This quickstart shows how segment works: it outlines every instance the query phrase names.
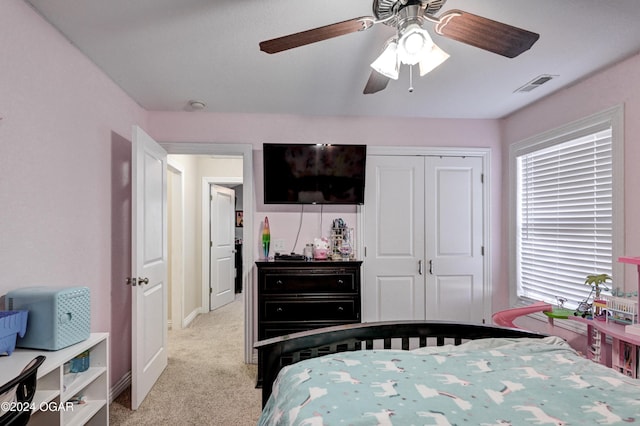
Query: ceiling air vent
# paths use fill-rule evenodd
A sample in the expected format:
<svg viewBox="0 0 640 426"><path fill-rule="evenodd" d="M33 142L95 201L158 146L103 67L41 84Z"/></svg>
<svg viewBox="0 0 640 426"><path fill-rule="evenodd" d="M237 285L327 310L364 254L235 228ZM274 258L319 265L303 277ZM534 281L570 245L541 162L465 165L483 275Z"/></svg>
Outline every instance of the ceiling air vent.
<svg viewBox="0 0 640 426"><path fill-rule="evenodd" d="M521 92L529 92L537 88L558 76L556 75L543 74L538 76L529 82L514 91L514 93Z"/></svg>

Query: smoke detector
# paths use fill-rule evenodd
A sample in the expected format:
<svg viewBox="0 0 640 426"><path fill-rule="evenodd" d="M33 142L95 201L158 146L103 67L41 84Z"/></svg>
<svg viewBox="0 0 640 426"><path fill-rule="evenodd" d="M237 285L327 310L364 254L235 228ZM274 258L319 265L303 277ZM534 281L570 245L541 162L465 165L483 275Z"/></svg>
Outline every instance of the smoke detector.
<svg viewBox="0 0 640 426"><path fill-rule="evenodd" d="M189 105L192 110L201 110L205 108L206 106L206 104L204 102L195 100L191 100L190 102L189 100Z"/></svg>

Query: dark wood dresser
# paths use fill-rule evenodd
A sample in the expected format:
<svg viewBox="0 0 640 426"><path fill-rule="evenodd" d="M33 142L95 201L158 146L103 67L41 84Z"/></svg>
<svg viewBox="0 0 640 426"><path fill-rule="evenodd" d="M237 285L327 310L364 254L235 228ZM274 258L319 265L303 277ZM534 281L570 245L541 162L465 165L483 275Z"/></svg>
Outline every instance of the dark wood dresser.
<svg viewBox="0 0 640 426"><path fill-rule="evenodd" d="M361 302L360 273L362 261L279 261L256 261L258 274L257 289L258 317L258 341L269 338L322 327L361 322ZM261 383L262 372L258 371L258 387Z"/></svg>

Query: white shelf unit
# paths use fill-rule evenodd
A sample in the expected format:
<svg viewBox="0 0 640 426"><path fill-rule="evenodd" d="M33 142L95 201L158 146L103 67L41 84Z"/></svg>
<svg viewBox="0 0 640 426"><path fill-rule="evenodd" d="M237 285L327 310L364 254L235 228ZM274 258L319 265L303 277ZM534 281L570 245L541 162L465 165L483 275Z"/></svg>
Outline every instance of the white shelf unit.
<svg viewBox="0 0 640 426"><path fill-rule="evenodd" d="M32 413L29 425L38 426L63 425L67 426L86 425L108 425L109 421L108 405L109 397L109 350L108 333L92 333L88 339L69 347L54 351L18 349L10 356L0 358L0 383L5 383L17 376L27 363L38 355L43 355L47 358L38 370L37 388L33 403L35 409ZM85 372L64 374L64 365L72 359L86 350L90 351L90 367ZM71 403L72 398L82 396L87 400L82 404Z"/></svg>

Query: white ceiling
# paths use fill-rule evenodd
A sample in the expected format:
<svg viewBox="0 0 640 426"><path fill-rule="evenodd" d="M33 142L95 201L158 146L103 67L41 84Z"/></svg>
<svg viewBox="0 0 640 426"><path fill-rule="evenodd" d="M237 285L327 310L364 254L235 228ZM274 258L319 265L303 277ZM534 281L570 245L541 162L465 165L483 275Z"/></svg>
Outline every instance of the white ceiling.
<svg viewBox="0 0 640 426"><path fill-rule="evenodd" d="M177 111L188 110L189 99L203 101L210 112L296 114L342 116L388 116L460 118L499 118L640 51L640 0L447 0L440 13L456 8L539 33L541 38L530 50L511 60L434 34L430 23L426 25L437 44L451 55L450 59L425 77L414 78L414 93L408 93L409 77L405 66L398 81L391 81L385 91L363 96L362 91L370 73L369 64L379 55L384 43L395 31L382 23L368 30L271 55L258 51L260 41L361 16L372 16L372 0L107 0L28 0L38 11L143 107L149 110ZM516 89L542 74L558 75L552 81L529 93L513 93Z"/></svg>

